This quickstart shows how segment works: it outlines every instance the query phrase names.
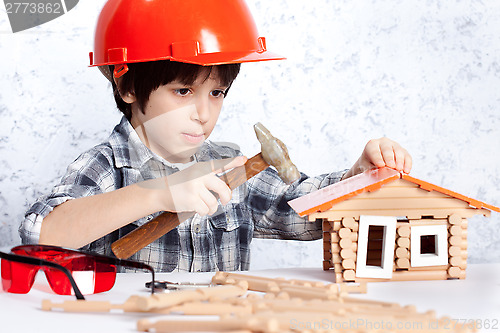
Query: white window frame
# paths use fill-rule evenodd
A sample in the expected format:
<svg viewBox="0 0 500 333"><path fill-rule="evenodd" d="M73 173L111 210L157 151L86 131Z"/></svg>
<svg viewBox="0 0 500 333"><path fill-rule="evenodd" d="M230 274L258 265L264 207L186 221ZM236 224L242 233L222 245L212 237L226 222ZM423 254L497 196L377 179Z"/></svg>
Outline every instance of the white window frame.
<svg viewBox="0 0 500 333"><path fill-rule="evenodd" d="M446 225L431 225L429 226L412 226L410 230L411 235L410 248L411 266L414 267L439 266L448 264L448 231ZM436 236L436 244L437 254L428 253L423 255L421 252L421 236Z"/></svg>
<svg viewBox="0 0 500 333"><path fill-rule="evenodd" d="M392 278L394 262L394 254L396 231L397 221L397 217L393 216L370 216L362 215L359 222L358 241L356 272L356 277L363 278L375 278L388 279ZM368 246L368 236L369 226L385 226L383 240L382 263L382 267L366 265L367 252Z"/></svg>

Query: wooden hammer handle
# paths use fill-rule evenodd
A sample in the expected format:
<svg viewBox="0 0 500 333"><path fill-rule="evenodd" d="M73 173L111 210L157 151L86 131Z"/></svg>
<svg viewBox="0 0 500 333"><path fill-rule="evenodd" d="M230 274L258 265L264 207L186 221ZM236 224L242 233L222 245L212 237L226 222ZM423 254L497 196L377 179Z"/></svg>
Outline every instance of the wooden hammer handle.
<svg viewBox="0 0 500 333"><path fill-rule="evenodd" d="M111 247L113 252L118 258L123 259L128 258L140 250L165 234L174 229L181 223L193 216L195 212L184 212L178 213L165 212L136 229L132 231L120 239L114 242ZM257 174L265 169L269 166L263 159L260 153L251 158L242 166L236 168L220 176L231 189L235 189Z"/></svg>

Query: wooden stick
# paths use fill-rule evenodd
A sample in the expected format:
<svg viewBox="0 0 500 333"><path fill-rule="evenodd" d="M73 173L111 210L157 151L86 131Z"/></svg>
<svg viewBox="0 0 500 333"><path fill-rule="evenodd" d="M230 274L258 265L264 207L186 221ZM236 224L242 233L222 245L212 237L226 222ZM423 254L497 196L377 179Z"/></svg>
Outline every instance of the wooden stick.
<svg viewBox="0 0 500 333"><path fill-rule="evenodd" d="M139 320L137 323L137 330L147 332L153 329L156 333L171 332L185 332L208 331L223 332L239 330L248 330L253 331L274 333L275 332L281 332L279 323L276 319L270 318L258 318L255 316L245 319L239 318L225 318L217 321L213 320L202 320L198 321L180 320L162 320L152 323L148 319Z"/></svg>
<svg viewBox="0 0 500 333"><path fill-rule="evenodd" d="M400 258L396 259L396 264L397 268L408 269L410 266L410 262L408 258Z"/></svg>
<svg viewBox="0 0 500 333"><path fill-rule="evenodd" d="M348 228L352 230L355 226L355 222L354 218L350 217L344 217L342 220L342 225L346 228Z"/></svg>
<svg viewBox="0 0 500 333"><path fill-rule="evenodd" d="M234 284L239 283L245 281L248 285L248 289L254 291L265 292L269 292L273 291L275 292L279 291L279 287L276 279L265 278L261 277L241 274L228 273L224 272L217 272L212 279L212 284Z"/></svg>
<svg viewBox="0 0 500 333"><path fill-rule="evenodd" d="M340 256L344 259L352 259L356 258L355 252L350 249L342 249L340 252Z"/></svg>
<svg viewBox="0 0 500 333"><path fill-rule="evenodd" d="M350 269L343 271L343 277L345 281L355 281L356 275L354 270Z"/></svg>
<svg viewBox="0 0 500 333"><path fill-rule="evenodd" d="M448 275L452 278L459 278L461 271L461 269L459 267L453 266L449 268L447 272L448 272Z"/></svg>
<svg viewBox="0 0 500 333"><path fill-rule="evenodd" d="M410 246L410 239L406 237L400 237L398 238L397 239L397 245L400 247L407 248L407 250Z"/></svg>
<svg viewBox="0 0 500 333"><path fill-rule="evenodd" d="M405 225L397 228L397 233L400 237L404 237L408 238L410 234L410 227Z"/></svg>
<svg viewBox="0 0 500 333"><path fill-rule="evenodd" d="M246 304L234 305L227 302L218 302L210 301L208 302L192 302L184 303L180 305L168 308L168 313L180 313L184 315L217 315L219 316L233 314L242 315L254 313L251 304Z"/></svg>
<svg viewBox="0 0 500 333"><path fill-rule="evenodd" d="M446 270L430 270L422 271L408 270L410 271L394 272L391 279L362 278L356 278L354 282L373 282L396 281L407 281L430 280L445 280L449 277Z"/></svg>
<svg viewBox="0 0 500 333"><path fill-rule="evenodd" d="M351 229L347 228L342 228L338 231L338 235L339 235L341 239L348 238L350 238L352 234L352 233Z"/></svg>
<svg viewBox="0 0 500 333"><path fill-rule="evenodd" d="M200 301L207 300L212 297L216 296L220 298L226 298L244 295L248 289L248 284L241 282L236 286L230 285L205 288L201 288L193 290L180 290L175 292L162 294L155 294L148 297L140 297L137 301L137 306L143 311L149 311L155 309L172 307L187 302Z"/></svg>
<svg viewBox="0 0 500 333"><path fill-rule="evenodd" d="M342 263L342 267L345 269L355 269L355 263L353 259L344 259Z"/></svg>
<svg viewBox="0 0 500 333"><path fill-rule="evenodd" d="M42 310L47 311L52 311L57 309L62 310L66 312L108 312L114 309L120 309L118 310L128 311L125 309L134 309L131 311L140 311L136 304L132 304L130 307L123 304L112 304L108 301L98 301L76 300L69 300L62 303L55 303L45 298L42 302Z"/></svg>
<svg viewBox="0 0 500 333"><path fill-rule="evenodd" d="M396 249L395 254L396 258L409 258L410 256L410 254L407 248L399 247L397 248Z"/></svg>
<svg viewBox="0 0 500 333"><path fill-rule="evenodd" d="M462 227L458 225L454 225L449 228L449 230L450 234L454 236L461 236L462 234Z"/></svg>

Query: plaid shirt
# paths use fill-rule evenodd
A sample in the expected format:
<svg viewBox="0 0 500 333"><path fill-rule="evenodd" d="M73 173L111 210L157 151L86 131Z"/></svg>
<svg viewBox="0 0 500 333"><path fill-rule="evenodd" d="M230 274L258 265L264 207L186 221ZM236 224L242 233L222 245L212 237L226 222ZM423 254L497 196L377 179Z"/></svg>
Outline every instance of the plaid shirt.
<svg viewBox="0 0 500 333"><path fill-rule="evenodd" d="M182 271L248 270L250 262L250 244L253 237L302 240L312 240L321 238L322 234L320 222L308 222L306 218L299 217L288 205L288 201L338 181L344 172L340 172L309 178L303 174L299 182L292 185L286 185L279 177L274 169L268 168L232 192L232 199L227 205L219 206L218 211L211 216L195 216L133 255L131 259L149 263L157 272ZM124 118L115 128L107 141L80 155L69 167L60 184L54 187L51 193L40 198L29 209L19 230L23 243L38 243L42 220L57 206L68 200L111 191L145 180L172 174L184 166L169 163L149 150L141 141L129 122ZM84 249L112 256L111 244L132 230L152 219L160 213L156 213L133 222L87 245ZM241 154L238 150L225 146L221 146L206 141L195 156L195 161L204 161L234 157Z"/></svg>

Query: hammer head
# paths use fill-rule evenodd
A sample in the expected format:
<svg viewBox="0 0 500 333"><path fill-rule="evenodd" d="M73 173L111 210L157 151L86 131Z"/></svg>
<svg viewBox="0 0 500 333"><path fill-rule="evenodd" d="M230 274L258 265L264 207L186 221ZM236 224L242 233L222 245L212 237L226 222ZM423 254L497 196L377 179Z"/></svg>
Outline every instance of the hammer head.
<svg viewBox="0 0 500 333"><path fill-rule="evenodd" d="M300 179L300 173L295 165L291 161L286 146L278 139L273 136L261 123L258 123L253 126L258 139L261 144L261 153L264 160L270 165L276 168L281 179L287 184L291 184Z"/></svg>

